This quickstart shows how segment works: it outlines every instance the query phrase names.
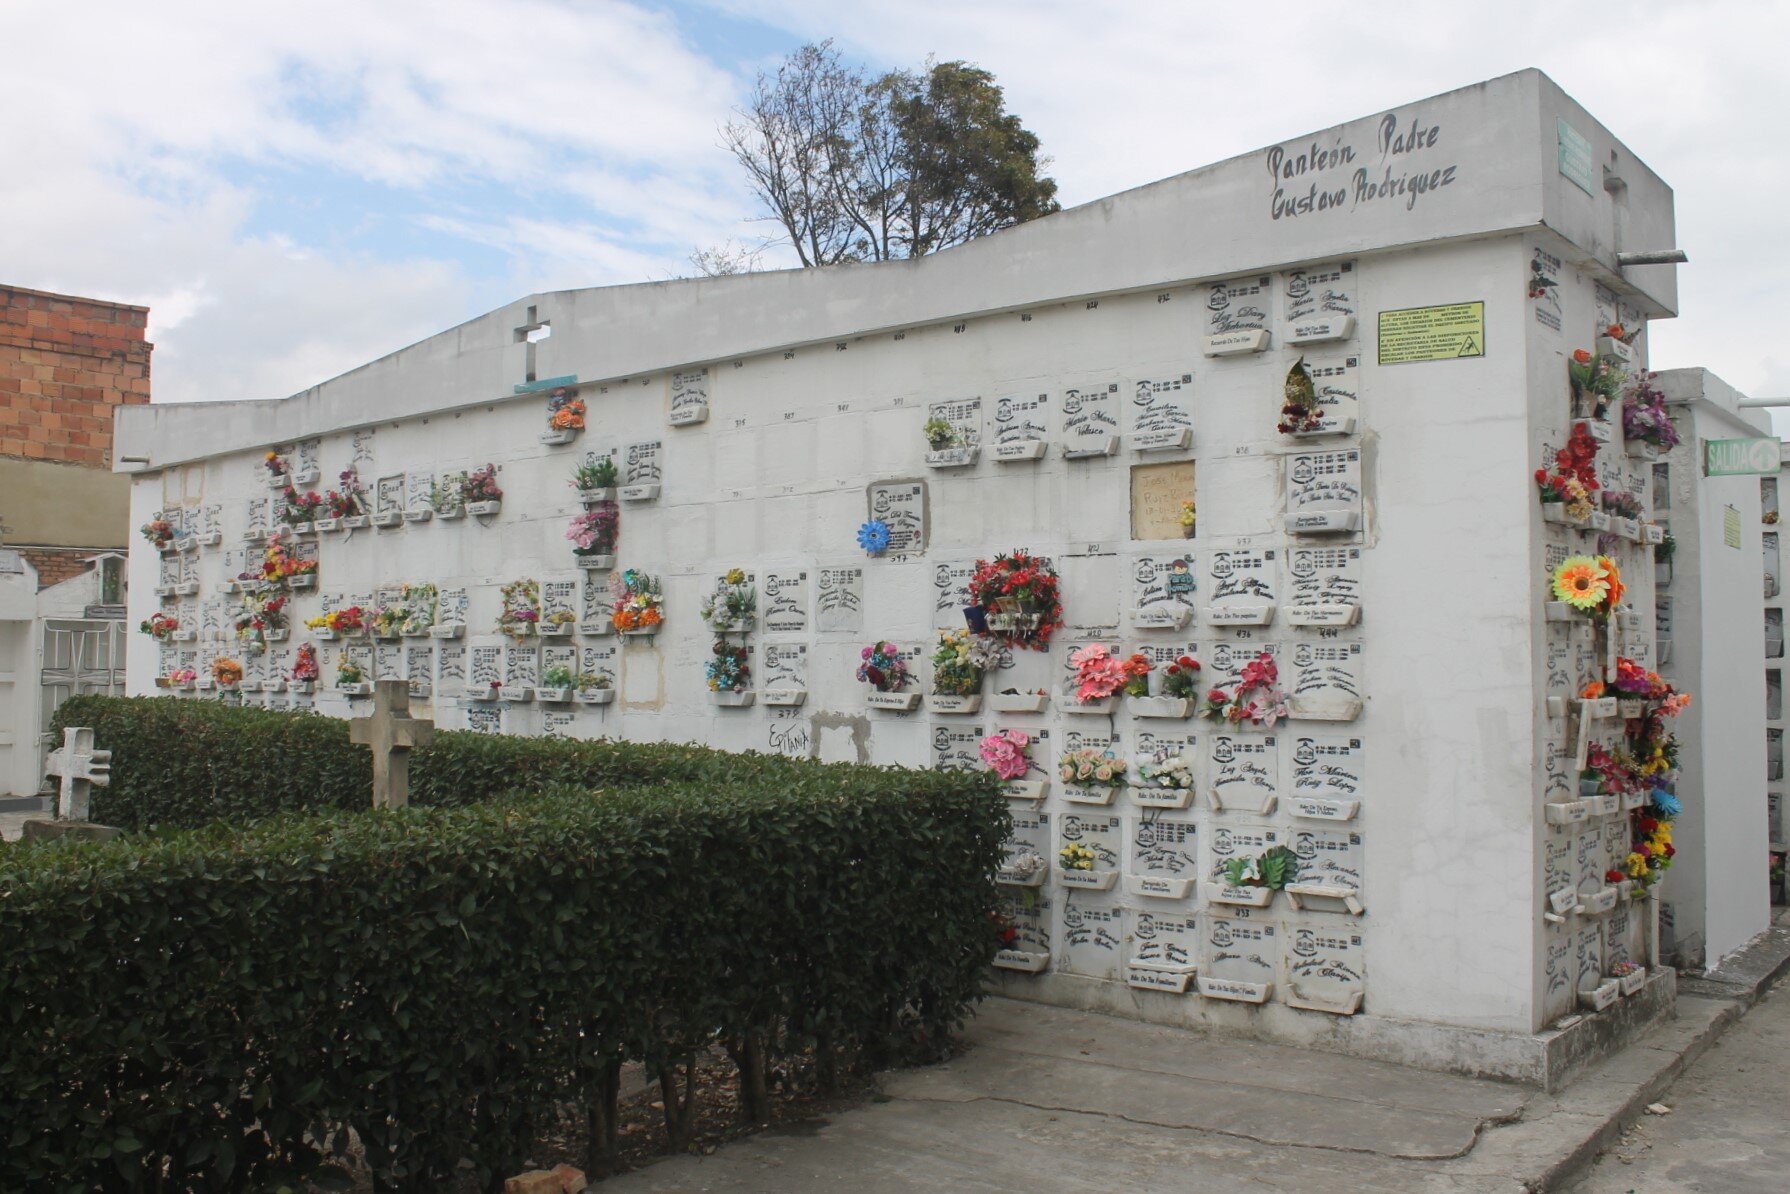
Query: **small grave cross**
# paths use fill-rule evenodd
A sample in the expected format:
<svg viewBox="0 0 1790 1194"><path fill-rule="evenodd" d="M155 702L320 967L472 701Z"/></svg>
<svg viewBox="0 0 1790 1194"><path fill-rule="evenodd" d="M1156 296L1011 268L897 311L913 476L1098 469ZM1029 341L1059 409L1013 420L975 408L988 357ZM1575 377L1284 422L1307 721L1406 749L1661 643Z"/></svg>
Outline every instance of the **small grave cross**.
<svg viewBox="0 0 1790 1194"><path fill-rule="evenodd" d="M85 821L89 819L91 786L109 786L110 751L94 749L94 730L86 727L69 727L64 730L64 745L48 755L45 768L47 774L59 777L60 782L56 817L62 820Z"/></svg>
<svg viewBox="0 0 1790 1194"><path fill-rule="evenodd" d="M403 680L378 680L375 685L374 710L370 716L353 719L350 724L350 742L370 746L373 755L374 785L373 803L376 808L402 808L408 804L408 754L411 749L433 743L435 729L432 720L413 718L408 711L408 682Z"/></svg>
<svg viewBox="0 0 1790 1194"><path fill-rule="evenodd" d="M537 381L537 343L552 336L550 321L538 320L536 307L529 306L523 325L513 330L515 343L526 343L525 384Z"/></svg>

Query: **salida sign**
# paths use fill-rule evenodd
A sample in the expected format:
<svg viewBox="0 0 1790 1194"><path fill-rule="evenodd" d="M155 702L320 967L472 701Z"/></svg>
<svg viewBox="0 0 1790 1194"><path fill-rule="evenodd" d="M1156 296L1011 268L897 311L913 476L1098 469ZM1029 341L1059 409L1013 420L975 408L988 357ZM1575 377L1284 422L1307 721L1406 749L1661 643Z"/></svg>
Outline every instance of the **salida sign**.
<svg viewBox="0 0 1790 1194"><path fill-rule="evenodd" d="M1444 142L1441 124L1428 122L1415 110L1408 118L1388 112L1375 123L1375 150L1360 150L1342 136L1327 144L1313 141L1299 147L1275 146L1265 151L1265 165L1272 178L1271 218L1278 220L1329 211L1355 209L1375 202L1403 199L1403 209L1412 211L1421 197L1456 183L1458 163L1416 162L1416 155L1430 155Z"/></svg>

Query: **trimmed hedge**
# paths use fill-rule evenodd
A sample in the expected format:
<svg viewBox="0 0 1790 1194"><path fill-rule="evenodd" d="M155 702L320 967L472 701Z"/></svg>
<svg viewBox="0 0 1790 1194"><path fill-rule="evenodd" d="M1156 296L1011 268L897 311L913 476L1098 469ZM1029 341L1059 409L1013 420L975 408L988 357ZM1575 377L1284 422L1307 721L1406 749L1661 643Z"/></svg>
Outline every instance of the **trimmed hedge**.
<svg viewBox="0 0 1790 1194"><path fill-rule="evenodd" d="M943 1041L974 999L997 945L990 921L1007 810L985 775L762 764L757 778L597 793L565 787L463 807L276 815L255 825L0 850L0 1190L262 1190L313 1172L353 1129L382 1189L433 1189L469 1157L488 1180L515 1170L543 1117L578 1099L613 1140L615 1079L622 1059L641 1059L669 1085L668 1113L686 1107L695 1053L719 1041L762 1083L766 1055L818 1045L824 1055L883 1054L901 1040ZM324 783L329 797L356 778L325 719L208 711L164 719L159 701L71 705L119 755L117 804L153 799L160 820L268 807L304 784ZM661 775L706 754L617 746L585 764ZM433 756L429 792L445 793L442 757L488 760L469 735ZM216 799L181 803L161 788L199 777ZM219 777L249 765L267 778L226 793ZM119 735L110 709L145 718L147 737ZM249 728L226 757L196 757L228 745L223 729ZM514 760L535 761L534 749L506 742ZM191 730L163 749L156 734ZM167 766L175 776L128 777Z"/></svg>
<svg viewBox="0 0 1790 1194"><path fill-rule="evenodd" d="M57 738L65 726L92 726L98 747L112 751L111 785L93 790L91 816L97 822L138 831L160 828L195 828L220 820L243 824L287 810L367 809L371 802L371 757L367 748L351 744L346 720L317 714L277 712L190 699L80 696L63 703L53 719ZM433 746L411 752L410 804L446 808L477 803L507 792L536 790L557 783L596 787L686 783L726 785L860 770L766 754L728 752L700 746L533 738L440 730Z"/></svg>

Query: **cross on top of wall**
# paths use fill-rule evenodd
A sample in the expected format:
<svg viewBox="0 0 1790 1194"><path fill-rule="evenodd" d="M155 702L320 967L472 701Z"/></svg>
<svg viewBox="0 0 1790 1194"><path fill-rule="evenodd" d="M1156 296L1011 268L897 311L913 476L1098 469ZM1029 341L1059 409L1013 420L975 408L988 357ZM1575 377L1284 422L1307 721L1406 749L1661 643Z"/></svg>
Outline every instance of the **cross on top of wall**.
<svg viewBox="0 0 1790 1194"><path fill-rule="evenodd" d="M524 382L531 383L537 381L537 344L541 341L550 338L552 333L550 320L539 320L536 306L527 307L526 317L523 325L514 329L514 341L526 345L525 373Z"/></svg>
<svg viewBox="0 0 1790 1194"><path fill-rule="evenodd" d="M435 731L432 720L413 718L408 711L408 682L403 680L380 680L375 683L374 710L370 716L351 719L350 742L370 746L373 755L374 786L373 803L375 808L404 807L408 802L408 757L410 749L431 745Z"/></svg>

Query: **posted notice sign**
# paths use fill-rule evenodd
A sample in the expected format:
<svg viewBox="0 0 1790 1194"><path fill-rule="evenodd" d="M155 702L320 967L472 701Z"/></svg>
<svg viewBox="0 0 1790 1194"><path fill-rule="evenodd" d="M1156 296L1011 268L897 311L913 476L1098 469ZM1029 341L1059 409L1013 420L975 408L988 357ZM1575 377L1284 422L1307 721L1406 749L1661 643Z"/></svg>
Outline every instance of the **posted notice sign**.
<svg viewBox="0 0 1790 1194"><path fill-rule="evenodd" d="M1382 365L1485 356L1484 301L1469 302L1380 312L1378 318L1378 363Z"/></svg>

